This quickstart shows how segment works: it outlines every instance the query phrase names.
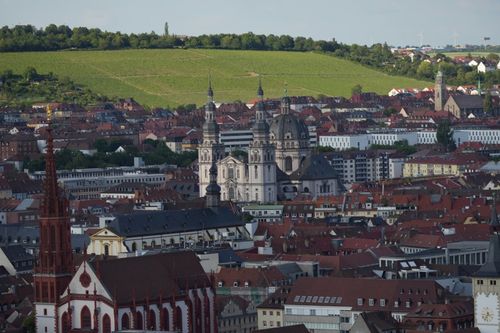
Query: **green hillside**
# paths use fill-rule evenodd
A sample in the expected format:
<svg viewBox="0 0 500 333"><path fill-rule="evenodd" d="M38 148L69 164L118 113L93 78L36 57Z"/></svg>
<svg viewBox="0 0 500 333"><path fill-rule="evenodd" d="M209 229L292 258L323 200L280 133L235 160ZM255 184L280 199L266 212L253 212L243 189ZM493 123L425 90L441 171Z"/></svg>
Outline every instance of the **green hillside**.
<svg viewBox="0 0 500 333"><path fill-rule="evenodd" d="M348 61L321 54L290 52L210 50L187 49L164 50L79 51L4 53L0 53L0 71L10 69L21 74L27 66L34 66L39 73L53 72L60 77L68 76L77 83L82 84L97 92L110 96L133 97L140 102L150 106L162 106L192 103L205 103L208 73L211 72L216 102L240 100L247 101L254 98L258 82L257 73L261 75L265 92L267 97L280 97L286 82L289 95L319 95L350 96L351 88L357 84L362 84L363 90L386 94L392 87L424 87L429 83L402 77L393 77Z"/></svg>

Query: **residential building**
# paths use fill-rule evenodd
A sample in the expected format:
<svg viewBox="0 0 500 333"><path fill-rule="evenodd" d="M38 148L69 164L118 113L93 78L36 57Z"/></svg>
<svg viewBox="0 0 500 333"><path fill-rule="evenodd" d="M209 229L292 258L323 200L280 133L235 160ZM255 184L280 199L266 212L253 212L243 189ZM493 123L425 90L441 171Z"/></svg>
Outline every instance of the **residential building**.
<svg viewBox="0 0 500 333"><path fill-rule="evenodd" d="M284 325L293 325L301 322L310 330L317 332L345 332L350 330L357 317L363 312L378 311L389 312L394 319L402 321L404 316L423 304L430 303L443 303L445 296L445 290L435 282L431 280L386 280L355 278L302 278L296 282L287 298L284 308Z"/></svg>
<svg viewBox="0 0 500 333"><path fill-rule="evenodd" d="M254 304L238 296L219 296L216 300L218 333L231 333L235 332L250 333L257 329L257 312Z"/></svg>

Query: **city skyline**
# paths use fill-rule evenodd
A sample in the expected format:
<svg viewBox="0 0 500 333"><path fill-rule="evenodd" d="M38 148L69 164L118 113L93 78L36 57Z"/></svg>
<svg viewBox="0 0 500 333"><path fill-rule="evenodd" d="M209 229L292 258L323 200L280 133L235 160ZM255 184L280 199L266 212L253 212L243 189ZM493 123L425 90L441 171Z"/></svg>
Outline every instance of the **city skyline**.
<svg viewBox="0 0 500 333"><path fill-rule="evenodd" d="M168 3L158 0L147 1L147 5L131 0L117 1L101 1L69 2L58 0L39 2L31 0L1 0L0 22L4 25L31 24L40 28L52 23L59 25L63 24L71 27L82 26L126 33L156 32L163 33L165 21L169 23L171 33L181 35L196 35L222 33L246 33L285 35L310 37L314 39L335 40L349 44L360 44L387 43L394 46L421 45L443 46L449 44L483 44L483 37L490 37L489 44L499 44L500 36L496 17L500 10L500 2L492 0L481 0L473 3L461 0L422 1L417 5L389 0L372 1L362 0L355 3L321 0L315 0L311 2L277 0L270 2L255 0L251 4L221 0L206 2L191 0L175 3Z"/></svg>

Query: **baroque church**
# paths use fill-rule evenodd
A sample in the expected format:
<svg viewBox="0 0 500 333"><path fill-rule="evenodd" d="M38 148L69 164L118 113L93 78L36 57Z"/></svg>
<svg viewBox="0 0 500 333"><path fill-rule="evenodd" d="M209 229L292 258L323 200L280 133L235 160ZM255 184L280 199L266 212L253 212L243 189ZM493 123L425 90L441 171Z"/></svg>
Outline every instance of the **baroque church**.
<svg viewBox="0 0 500 333"><path fill-rule="evenodd" d="M203 126L203 140L199 148L198 162L199 166L200 196L204 196L210 181L210 168L216 167L218 171L217 183L221 188L221 199L239 202L247 202L270 203L282 200L292 199L296 196L302 194L313 198L326 195L336 195L342 190L336 172L327 160L318 155L313 155L310 145L308 128L303 121L293 114L290 105L290 98L285 94L281 101L281 109L279 114L272 119L268 119L268 114L265 108L263 86L259 83L257 94L258 100L255 106L255 121L252 129L253 139L248 148L247 156L234 156L230 154L226 156L224 145L219 142L219 129L216 119L216 109L211 83L208 90L208 101L205 107L205 122Z"/></svg>

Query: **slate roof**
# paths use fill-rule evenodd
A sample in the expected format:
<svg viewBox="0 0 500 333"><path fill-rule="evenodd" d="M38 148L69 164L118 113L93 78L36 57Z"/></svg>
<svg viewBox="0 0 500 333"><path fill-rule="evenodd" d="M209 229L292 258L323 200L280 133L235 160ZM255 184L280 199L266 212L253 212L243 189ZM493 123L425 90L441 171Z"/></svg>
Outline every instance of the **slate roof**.
<svg viewBox="0 0 500 333"><path fill-rule="evenodd" d="M34 259L33 255L27 253L23 246L19 245L12 245L8 246L2 246L1 249L12 264L18 261L23 261L30 260Z"/></svg>
<svg viewBox="0 0 500 333"><path fill-rule="evenodd" d="M475 277L500 277L500 234L494 234L490 236L490 240L487 260L485 264L476 272Z"/></svg>
<svg viewBox="0 0 500 333"><path fill-rule="evenodd" d="M90 260L89 264L99 277L105 288L119 304L130 304L135 297L135 302L143 302L147 299L151 302L159 299L160 295L165 300L185 293L186 288L190 289L208 287L210 286L210 282L194 252L190 251L174 252L117 259Z"/></svg>
<svg viewBox="0 0 500 333"><path fill-rule="evenodd" d="M337 174L333 166L331 166L327 159L319 155L313 155L304 160L296 171L295 171L290 175L290 179L295 180L316 180L337 178Z"/></svg>
<svg viewBox="0 0 500 333"><path fill-rule="evenodd" d="M454 95L456 96L452 96L452 97L460 109L482 109L483 107L483 98L477 95Z"/></svg>
<svg viewBox="0 0 500 333"><path fill-rule="evenodd" d="M216 210L206 208L179 210L174 210L151 212L136 212L128 214L117 215L115 219L109 225L112 229L116 231L119 235L127 237L135 237L145 235L167 234L205 229L244 226L244 221L228 207L220 207Z"/></svg>

